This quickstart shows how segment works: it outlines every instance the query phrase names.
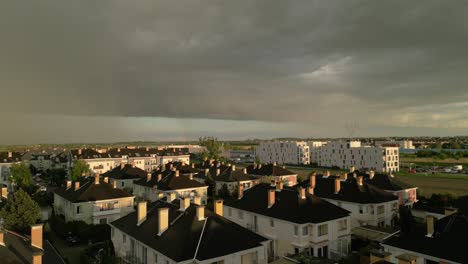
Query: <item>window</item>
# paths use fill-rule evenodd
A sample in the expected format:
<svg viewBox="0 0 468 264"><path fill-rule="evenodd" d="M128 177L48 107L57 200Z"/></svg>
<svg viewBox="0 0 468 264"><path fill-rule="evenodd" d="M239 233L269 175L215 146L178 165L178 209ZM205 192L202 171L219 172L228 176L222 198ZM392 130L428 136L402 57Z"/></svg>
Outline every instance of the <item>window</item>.
<svg viewBox="0 0 468 264"><path fill-rule="evenodd" d="M359 205L359 213L362 214L363 214L363 206L361 205Z"/></svg>
<svg viewBox="0 0 468 264"><path fill-rule="evenodd" d="M328 224L321 224L323 225L319 225L318 228L318 236L323 236L328 234Z"/></svg>
<svg viewBox="0 0 468 264"><path fill-rule="evenodd" d="M274 221L271 217L270 220L270 227L274 227Z"/></svg>
<svg viewBox="0 0 468 264"><path fill-rule="evenodd" d="M338 224L339 231L342 231L347 230L347 219L343 219L339 221Z"/></svg>
<svg viewBox="0 0 468 264"><path fill-rule="evenodd" d="M107 224L107 218L102 218L99 220L99 224Z"/></svg>
<svg viewBox="0 0 468 264"><path fill-rule="evenodd" d="M124 187L124 181L122 181L121 184L122 187Z"/></svg>
<svg viewBox="0 0 468 264"><path fill-rule="evenodd" d="M302 229L302 234L303 236L307 236L308 234L308 226L304 226Z"/></svg>
<svg viewBox="0 0 468 264"><path fill-rule="evenodd" d="M126 242L126 236L127 235L123 234L122 235L123 244L127 243Z"/></svg>
<svg viewBox="0 0 468 264"><path fill-rule="evenodd" d="M298 226L295 225L294 228L294 235L297 236L298 236Z"/></svg>
<svg viewBox="0 0 468 264"><path fill-rule="evenodd" d="M157 253L153 253L154 263L158 263L158 257Z"/></svg>
<svg viewBox="0 0 468 264"><path fill-rule="evenodd" d="M76 214L80 214L80 206L78 206L80 205L76 206Z"/></svg>

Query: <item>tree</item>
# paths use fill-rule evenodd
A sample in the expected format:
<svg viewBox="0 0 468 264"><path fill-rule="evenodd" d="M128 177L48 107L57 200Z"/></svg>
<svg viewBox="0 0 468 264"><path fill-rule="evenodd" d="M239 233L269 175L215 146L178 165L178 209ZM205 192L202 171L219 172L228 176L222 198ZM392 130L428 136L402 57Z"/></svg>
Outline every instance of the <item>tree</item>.
<svg viewBox="0 0 468 264"><path fill-rule="evenodd" d="M10 174L9 181L14 184L20 187L27 187L33 184L33 179L30 168L29 167L26 163L22 162L18 163L14 163L10 168Z"/></svg>
<svg viewBox="0 0 468 264"><path fill-rule="evenodd" d="M221 154L221 142L216 139L218 138L210 137L200 137L199 140L199 145L200 145L206 148L206 152L202 154L208 158L217 160L220 158Z"/></svg>
<svg viewBox="0 0 468 264"><path fill-rule="evenodd" d="M4 224L6 229L13 230L20 232L27 232L32 224L36 224L41 218L41 214L39 205L34 201L31 198L26 192L20 189L14 193L10 199L8 199L5 205L0 212L0 218L4 219Z"/></svg>
<svg viewBox="0 0 468 264"><path fill-rule="evenodd" d="M84 161L82 160L76 160L73 165L73 166L70 177L72 181L78 180L83 174L84 173L89 173L90 171L89 165Z"/></svg>
<svg viewBox="0 0 468 264"><path fill-rule="evenodd" d="M65 169L60 168L58 169L50 169L46 175L47 180L52 184L58 186L60 186L65 180L67 173Z"/></svg>

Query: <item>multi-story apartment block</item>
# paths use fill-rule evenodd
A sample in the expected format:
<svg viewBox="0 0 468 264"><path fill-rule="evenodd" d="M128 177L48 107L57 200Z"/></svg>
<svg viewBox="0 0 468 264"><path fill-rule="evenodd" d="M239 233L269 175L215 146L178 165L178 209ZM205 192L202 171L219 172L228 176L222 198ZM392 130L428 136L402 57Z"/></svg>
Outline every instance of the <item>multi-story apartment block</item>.
<svg viewBox="0 0 468 264"><path fill-rule="evenodd" d="M381 173L375 173L373 170L361 176L364 176L364 181L369 184L374 186L380 189L391 193L398 197L399 206L403 206L412 207L415 202L417 202L417 187L406 184L400 181L395 180L395 176Z"/></svg>
<svg viewBox="0 0 468 264"><path fill-rule="evenodd" d="M254 176L258 177L261 179L267 177L273 178L275 182L281 181L287 186L293 186L297 184L297 174L290 171L285 168L285 166L279 166L275 163L271 164L255 164L247 166L247 173Z"/></svg>
<svg viewBox="0 0 468 264"><path fill-rule="evenodd" d="M168 148L166 149L161 150L158 152L159 160L159 165L164 165L171 162L181 162L185 164L190 164L190 153L188 149L189 148Z"/></svg>
<svg viewBox="0 0 468 264"><path fill-rule="evenodd" d="M303 252L313 256L326 258L337 259L348 254L350 248L351 236L350 212L319 198L311 193L310 189L283 187L283 182L277 182L276 186L264 183L259 184L244 192L241 185L238 191L239 196L224 200L224 214L226 218L263 236L271 239L268 249L268 257L270 261L289 254L295 254Z"/></svg>
<svg viewBox="0 0 468 264"><path fill-rule="evenodd" d="M184 198L188 197L192 201L200 199L202 204L207 204L207 192L208 186L194 179L192 174L187 175L183 175L175 168L171 170L164 169L163 171L159 170L155 171L151 174L148 174L147 177L134 182L133 188L133 192L137 197L145 199L145 200L154 201L158 200L165 196L171 197L171 201L178 198Z"/></svg>
<svg viewBox="0 0 468 264"><path fill-rule="evenodd" d="M387 192L367 183L363 181L363 176L349 177L347 173L337 176L331 176L328 172L324 175L317 175L313 173L308 180L301 183L301 186L309 188L312 187L313 193L323 199L351 212L351 227L356 227L366 225L385 227L386 226L395 226L396 217L398 212L398 198L391 193Z"/></svg>
<svg viewBox="0 0 468 264"><path fill-rule="evenodd" d="M101 181L99 175L95 175L94 181L87 181L83 183L78 181L74 182L68 181L66 186L56 189L54 193L54 209L56 214L60 214L64 216L66 221L83 221L89 224L105 224L126 215L134 210L134 196L116 187L116 181L112 184L108 182L108 177Z"/></svg>
<svg viewBox="0 0 468 264"><path fill-rule="evenodd" d="M320 147L312 148L312 156L318 159L311 162L316 162L321 167L338 167L343 169L347 169L354 166L357 169L364 169L373 170L379 172L395 172L399 171L399 147L396 145L366 146L362 146L360 141L351 141L347 142L341 141L332 141Z"/></svg>
<svg viewBox="0 0 468 264"><path fill-rule="evenodd" d="M272 142L262 142L256 149L255 154L257 158L259 158L262 163L273 163L275 162L279 164L310 165L310 154L309 147L307 142L295 141L274 141Z"/></svg>
<svg viewBox="0 0 468 264"><path fill-rule="evenodd" d="M457 214L452 214L436 221L433 216L427 216L426 221L426 226L414 226L408 230L402 230L388 238L381 243L384 252L389 263L429 264L438 263L457 264L468 263L467 245L468 243L468 217Z"/></svg>
<svg viewBox="0 0 468 264"><path fill-rule="evenodd" d="M310 153L310 162L312 163L316 163L318 160L319 159L318 154L319 152L314 149L316 149L321 147L327 144L329 142L325 141L312 141L308 142Z"/></svg>
<svg viewBox="0 0 468 264"><path fill-rule="evenodd" d="M214 263L233 264L267 264L266 249L269 240L234 223L223 217L222 203L215 203L214 213L198 203L191 204L188 198L168 202L160 200L147 206L147 202L139 202L137 211L111 223L111 237L115 250L115 254L127 263L156 263L173 264L177 263L184 264L190 263L197 264L210 264Z"/></svg>
<svg viewBox="0 0 468 264"><path fill-rule="evenodd" d="M0 152L0 185L3 184L9 186L8 177L9 179L10 173L10 169L11 165L17 162L21 162L22 158L22 154L18 152Z"/></svg>

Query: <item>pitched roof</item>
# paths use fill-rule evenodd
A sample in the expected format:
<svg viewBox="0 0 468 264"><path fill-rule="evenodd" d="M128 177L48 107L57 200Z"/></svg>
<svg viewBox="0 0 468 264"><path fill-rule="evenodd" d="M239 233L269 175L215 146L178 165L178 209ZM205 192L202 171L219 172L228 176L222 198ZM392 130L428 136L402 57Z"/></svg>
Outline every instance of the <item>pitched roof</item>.
<svg viewBox="0 0 468 264"><path fill-rule="evenodd" d="M171 164L172 166L172 167L177 169L182 174L191 174L189 173L195 174L199 172L199 170L194 167L191 166L193 165L183 163L181 162L170 162L162 166L167 170L171 169Z"/></svg>
<svg viewBox="0 0 468 264"><path fill-rule="evenodd" d="M74 182L72 183L72 187L67 190L66 186L58 188L55 191L56 194L74 203L93 201L130 197L134 196L123 190L117 188L113 188L112 184L101 181L100 184L95 184L94 181L86 180L84 183L80 184L80 188L75 191L74 188Z"/></svg>
<svg viewBox="0 0 468 264"><path fill-rule="evenodd" d="M232 170L233 166L231 166L226 169L219 175L212 178L216 181L223 182L237 182L241 181L258 180L258 177L245 173L244 172L243 170Z"/></svg>
<svg viewBox="0 0 468 264"><path fill-rule="evenodd" d="M173 260L179 262L194 259L201 261L227 255L261 246L261 243L267 241L267 239L205 209L205 220L198 221L196 214L196 208L192 205L184 211L180 211L178 204L174 203L170 204L164 201L160 200L148 206L147 218L141 225L137 226L137 212L132 213L111 223L116 228ZM162 235L158 236L158 208L169 208L169 220L170 226Z"/></svg>
<svg viewBox="0 0 468 264"><path fill-rule="evenodd" d="M324 177L323 175L316 175L316 183L314 193L318 196L325 198L356 203L365 204L380 203L399 200L396 196L391 193L387 192L365 182L360 186L355 178L350 178L340 181L340 189L339 193L335 193L335 179L340 178L337 176ZM301 186L310 186L310 181L308 180L301 183Z"/></svg>
<svg viewBox="0 0 468 264"><path fill-rule="evenodd" d="M443 259L461 263L468 263L468 252L465 247L468 243L468 237L465 235L468 234L468 218L457 214L453 214L436 221L434 229L434 234L431 238L426 236L427 233L425 225L417 227L413 232L405 233L399 233L383 241L382 244L407 250Z"/></svg>
<svg viewBox="0 0 468 264"><path fill-rule="evenodd" d="M368 174L364 174L364 179L367 183L372 185L383 190L394 191L399 191L414 188L416 187L409 185L397 180L397 179L388 175L389 174L376 173L372 179L370 179L370 175Z"/></svg>
<svg viewBox="0 0 468 264"><path fill-rule="evenodd" d="M275 204L270 208L268 208L268 191L272 188L269 184L261 183L245 191L242 199L234 198L229 198L224 201L224 205L275 218L300 224L311 223L320 223L349 216L350 212L320 198L314 195L306 194L306 199L301 199L298 195L297 189L285 187L280 191L275 191Z"/></svg>
<svg viewBox="0 0 468 264"><path fill-rule="evenodd" d="M166 149L160 150L158 151L158 155L161 156L173 156L186 155L190 155L189 149L187 148L164 148Z"/></svg>
<svg viewBox="0 0 468 264"><path fill-rule="evenodd" d="M18 162L22 160L22 154L19 152L0 152L0 163L7 163Z"/></svg>
<svg viewBox="0 0 468 264"><path fill-rule="evenodd" d="M126 156L134 158L143 157L150 158L150 157L158 155L159 151L155 148L113 148L107 151L107 152L111 157L116 158L120 158L125 155Z"/></svg>
<svg viewBox="0 0 468 264"><path fill-rule="evenodd" d="M153 188L156 188L160 190L171 190L186 189L202 187L206 187L207 186L195 180L191 180L187 175L182 175L176 176L175 171L169 170L162 171L158 171L152 172L152 176L149 182L146 178L135 181L134 184L140 185ZM162 179L158 183L158 174L162 174Z"/></svg>
<svg viewBox="0 0 468 264"><path fill-rule="evenodd" d="M290 171L283 167L272 164L261 164L257 165L250 165L246 168L248 173L253 175L270 176L280 176L297 175L297 174Z"/></svg>
<svg viewBox="0 0 468 264"><path fill-rule="evenodd" d="M120 165L111 170L103 174L102 176L108 177L114 179L136 179L143 178L147 176L148 172L145 171L137 167L133 167L133 166L129 164L125 164L122 169Z"/></svg>
<svg viewBox="0 0 468 264"><path fill-rule="evenodd" d="M72 154L73 159L96 159L109 158L113 158L108 154L110 153L100 153L97 151L96 150L87 148L88 149L76 149L70 150L71 156ZM81 150L81 154L80 152Z"/></svg>

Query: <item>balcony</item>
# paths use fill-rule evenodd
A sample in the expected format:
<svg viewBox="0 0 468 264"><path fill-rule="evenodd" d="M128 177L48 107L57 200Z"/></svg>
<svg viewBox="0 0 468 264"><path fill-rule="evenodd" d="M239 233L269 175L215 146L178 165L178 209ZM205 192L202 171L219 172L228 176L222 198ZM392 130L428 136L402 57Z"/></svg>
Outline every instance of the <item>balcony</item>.
<svg viewBox="0 0 468 264"><path fill-rule="evenodd" d="M94 206L93 209L93 216L99 216L115 214L119 214L121 211L121 210L117 203L116 205L115 205L111 207L106 207Z"/></svg>

